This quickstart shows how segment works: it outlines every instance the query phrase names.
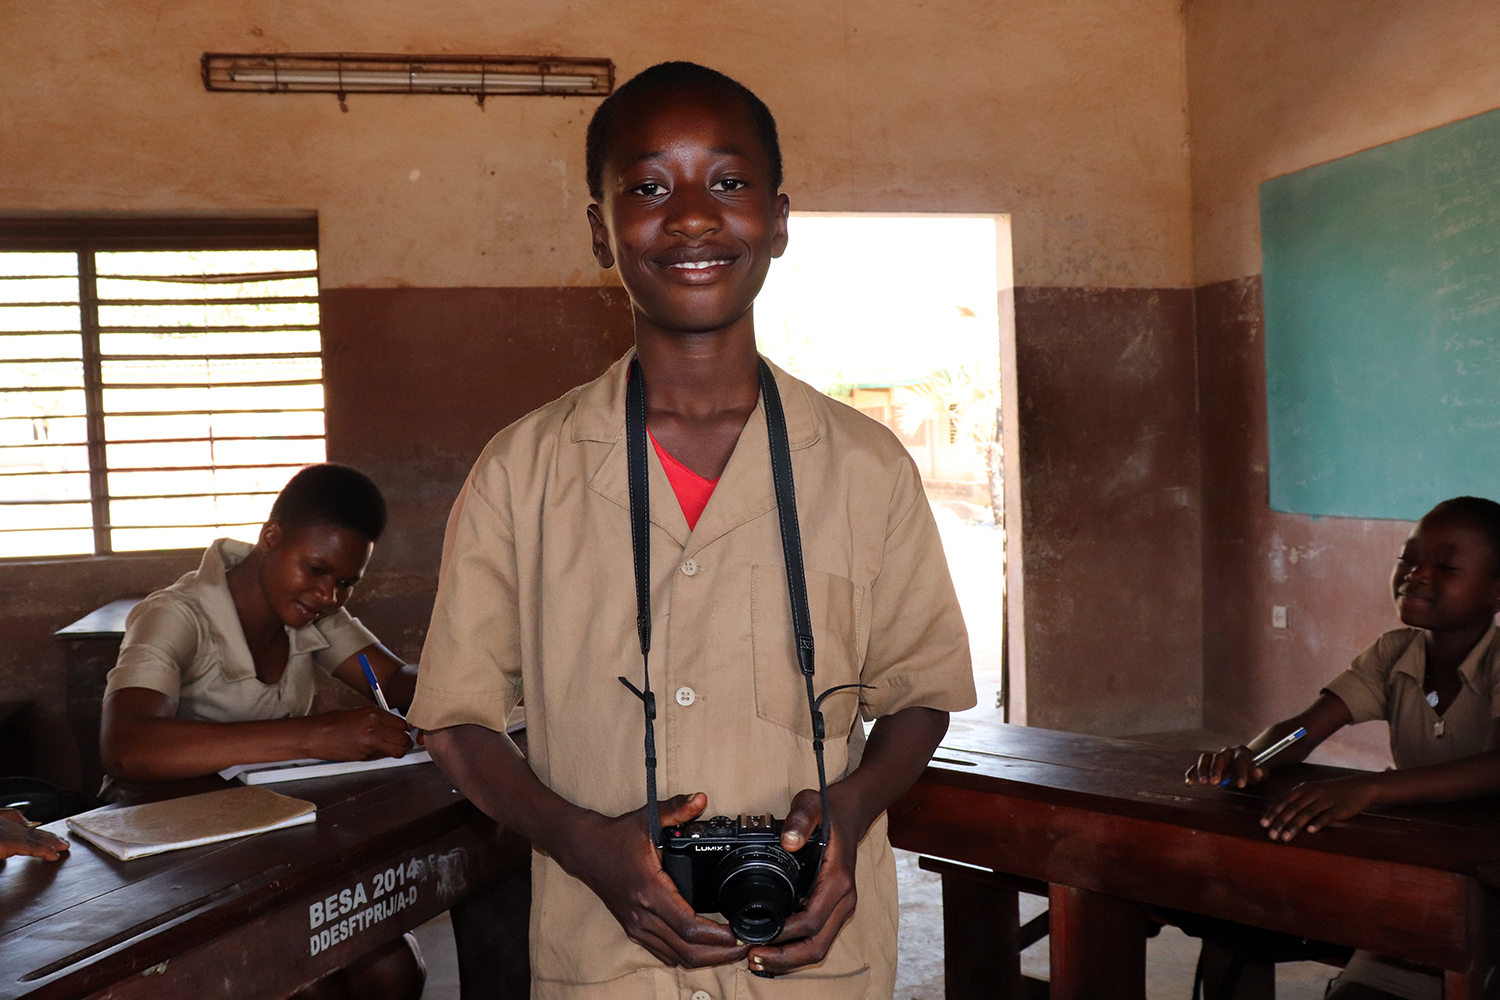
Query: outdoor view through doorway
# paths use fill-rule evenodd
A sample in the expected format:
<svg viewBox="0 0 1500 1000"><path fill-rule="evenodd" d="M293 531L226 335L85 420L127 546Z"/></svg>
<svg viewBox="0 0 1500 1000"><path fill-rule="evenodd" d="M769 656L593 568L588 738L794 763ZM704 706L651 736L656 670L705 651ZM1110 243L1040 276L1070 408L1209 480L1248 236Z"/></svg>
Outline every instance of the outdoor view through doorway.
<svg viewBox="0 0 1500 1000"><path fill-rule="evenodd" d="M774 263L754 310L760 350L774 362L828 394L889 426L918 464L937 521L969 632L980 704L969 715L1001 722L1000 695L1004 687L1005 511L1000 425L1001 385L1001 289L1011 287L1008 216L793 214L787 253Z"/></svg>

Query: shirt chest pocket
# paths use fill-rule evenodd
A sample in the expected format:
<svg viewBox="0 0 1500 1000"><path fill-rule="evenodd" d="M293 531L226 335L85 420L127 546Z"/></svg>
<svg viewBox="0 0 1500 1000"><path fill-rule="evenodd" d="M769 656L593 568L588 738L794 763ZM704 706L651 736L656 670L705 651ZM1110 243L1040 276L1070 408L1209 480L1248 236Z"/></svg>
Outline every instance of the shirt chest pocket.
<svg viewBox="0 0 1500 1000"><path fill-rule="evenodd" d="M755 696L758 717L812 740L812 728L805 681L797 661L785 570L780 565L752 567L751 602ZM809 610L814 638L814 690L819 696L832 687L859 682L857 649L863 589L844 577L809 569L806 573ZM859 690L855 689L831 695L822 705L828 738L846 735L854 725L859 703Z"/></svg>

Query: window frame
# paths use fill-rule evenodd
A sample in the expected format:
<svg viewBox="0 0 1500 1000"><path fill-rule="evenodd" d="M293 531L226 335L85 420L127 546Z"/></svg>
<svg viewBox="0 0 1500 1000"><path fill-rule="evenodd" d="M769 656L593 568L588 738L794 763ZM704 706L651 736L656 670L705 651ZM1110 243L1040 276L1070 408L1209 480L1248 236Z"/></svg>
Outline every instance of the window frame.
<svg viewBox="0 0 1500 1000"><path fill-rule="evenodd" d="M75 252L78 258L80 330L82 346L83 383L94 553L90 554L0 557L0 563L117 555L112 545L104 426L103 377L94 254L105 251L286 250L318 250L318 219L315 212L291 211L250 215L200 214L163 215L155 213L16 213L0 215L0 251ZM121 555L140 555L177 549L128 550ZM320 321L319 354L323 354Z"/></svg>

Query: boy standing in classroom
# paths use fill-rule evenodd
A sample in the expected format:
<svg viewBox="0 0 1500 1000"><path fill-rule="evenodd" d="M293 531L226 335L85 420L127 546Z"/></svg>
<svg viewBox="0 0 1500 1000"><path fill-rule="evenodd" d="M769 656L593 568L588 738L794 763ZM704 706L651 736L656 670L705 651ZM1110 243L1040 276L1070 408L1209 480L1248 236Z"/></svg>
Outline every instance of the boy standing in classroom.
<svg viewBox="0 0 1500 1000"><path fill-rule="evenodd" d="M888 429L778 370L768 370L785 411L820 692L850 684L824 701L830 817L822 817L807 692L797 655L751 308L772 260L785 249L789 211L774 120L762 102L734 80L691 63L664 63L636 76L600 106L589 127L587 153L593 254L603 268L617 267L635 312L636 348L601 377L503 429L482 453L450 515L436 605L410 716L447 772L477 806L533 842L532 995L569 998L890 997L893 987L898 902L884 809L915 780L946 730L948 714L975 704L967 638L933 518L914 464ZM785 817L781 847L795 852L826 819L831 836L810 897L773 941L748 946L723 923L695 913L664 872L646 820L642 704L616 678L641 683L626 434L627 374L637 361L650 440L641 457L649 489L650 676L660 697L654 725L664 827L716 813ZM524 693L530 756L522 757L503 728ZM866 744L859 715L876 720Z"/></svg>

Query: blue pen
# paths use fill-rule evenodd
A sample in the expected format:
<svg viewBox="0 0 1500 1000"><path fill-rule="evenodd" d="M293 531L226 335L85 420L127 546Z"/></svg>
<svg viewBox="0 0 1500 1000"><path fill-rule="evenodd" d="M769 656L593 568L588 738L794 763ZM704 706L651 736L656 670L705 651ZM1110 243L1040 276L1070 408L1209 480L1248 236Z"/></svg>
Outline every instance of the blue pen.
<svg viewBox="0 0 1500 1000"><path fill-rule="evenodd" d="M1285 749L1306 735L1306 728L1300 728L1285 737L1269 748L1256 755L1252 763L1252 767L1261 767ZM1225 778L1219 784L1219 788L1231 784L1231 779Z"/></svg>
<svg viewBox="0 0 1500 1000"><path fill-rule="evenodd" d="M358 658L373 694L380 708L388 712L391 711L373 670L365 654L359 653Z"/></svg>

